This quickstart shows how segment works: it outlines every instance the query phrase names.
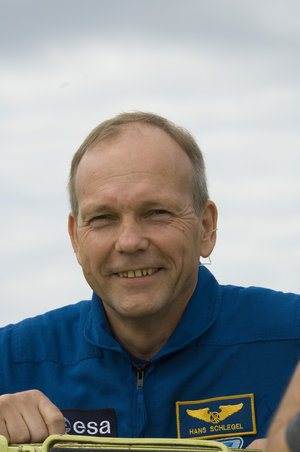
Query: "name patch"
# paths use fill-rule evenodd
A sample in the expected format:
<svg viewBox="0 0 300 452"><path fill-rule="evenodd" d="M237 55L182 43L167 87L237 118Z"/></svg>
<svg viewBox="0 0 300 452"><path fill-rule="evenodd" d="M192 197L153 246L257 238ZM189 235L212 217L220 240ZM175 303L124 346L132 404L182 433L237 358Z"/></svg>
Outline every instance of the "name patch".
<svg viewBox="0 0 300 452"><path fill-rule="evenodd" d="M245 394L243 395L238 395L214 398L196 401L176 401L177 434L178 438L205 439L231 437L255 434L257 433L254 406L254 394Z"/></svg>
<svg viewBox="0 0 300 452"><path fill-rule="evenodd" d="M115 410L111 408L105 408L107 409L91 410L67 409L62 410L65 420L65 430L67 434L74 435L100 436L111 437L117 437L117 431Z"/></svg>

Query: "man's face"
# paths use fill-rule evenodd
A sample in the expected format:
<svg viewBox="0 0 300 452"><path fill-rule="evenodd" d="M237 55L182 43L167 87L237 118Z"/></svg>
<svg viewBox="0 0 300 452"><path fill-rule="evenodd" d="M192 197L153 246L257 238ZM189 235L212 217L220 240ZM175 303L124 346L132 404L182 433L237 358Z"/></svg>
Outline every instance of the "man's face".
<svg viewBox="0 0 300 452"><path fill-rule="evenodd" d="M77 221L71 215L69 221L69 229L74 249L86 279L92 288L101 298L108 317L121 319L156 318L166 316L174 310L182 312L195 288L204 227L203 215L197 216L193 210L191 189L192 185L192 166L188 157L178 144L162 130L154 126L139 124L133 124L125 127L119 136L102 142L87 152L79 164L76 180L76 187L79 209Z"/></svg>

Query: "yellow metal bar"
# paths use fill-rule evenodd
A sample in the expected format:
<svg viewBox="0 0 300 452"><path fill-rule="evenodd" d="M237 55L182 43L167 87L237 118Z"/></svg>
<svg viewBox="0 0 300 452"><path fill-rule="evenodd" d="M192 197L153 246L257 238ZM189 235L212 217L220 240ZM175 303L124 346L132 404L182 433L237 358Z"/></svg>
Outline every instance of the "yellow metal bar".
<svg viewBox="0 0 300 452"><path fill-rule="evenodd" d="M211 440L205 440L153 438L123 438L101 437L66 435L51 435L42 444L13 444L9 445L5 437L0 435L0 452L50 452L53 447L59 448L63 452L64 448L72 449L76 452L76 449L86 449L88 448L97 450L101 449L104 451L110 449L116 449L122 452L145 452L149 451L182 452L200 452L204 451L219 452L240 452L242 449L231 449L222 443Z"/></svg>

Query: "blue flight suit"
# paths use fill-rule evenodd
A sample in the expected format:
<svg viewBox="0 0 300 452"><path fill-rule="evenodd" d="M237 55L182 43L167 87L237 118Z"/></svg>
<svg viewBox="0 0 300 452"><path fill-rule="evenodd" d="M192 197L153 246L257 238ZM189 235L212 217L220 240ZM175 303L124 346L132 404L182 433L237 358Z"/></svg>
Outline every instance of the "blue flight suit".
<svg viewBox="0 0 300 452"><path fill-rule="evenodd" d="M200 266L197 286L176 329L162 349L150 360L145 369L136 370L129 355L113 336L99 297L94 293L92 299L51 311L45 314L0 329L0 394L35 389L42 390L61 410L109 410L107 417L90 424L90 429L81 419L79 433L113 435L121 437L168 437L221 439L244 448L254 439L264 437L270 420L297 363L300 352L300 296L253 287L247 288L219 285L211 273L204 267Z"/></svg>

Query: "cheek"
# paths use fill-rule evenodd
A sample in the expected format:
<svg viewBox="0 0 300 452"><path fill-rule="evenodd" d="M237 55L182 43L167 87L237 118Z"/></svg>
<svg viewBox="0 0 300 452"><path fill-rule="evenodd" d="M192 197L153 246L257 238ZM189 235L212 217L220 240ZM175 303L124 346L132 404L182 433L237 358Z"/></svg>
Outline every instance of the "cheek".
<svg viewBox="0 0 300 452"><path fill-rule="evenodd" d="M91 235L86 235L82 237L81 237L79 241L79 245L78 252L80 256L82 266L85 266L91 263L95 260L97 255L101 255L101 252L99 252L99 246L101 242Z"/></svg>
<svg viewBox="0 0 300 452"><path fill-rule="evenodd" d="M191 233L191 231L181 227L176 227L168 231L168 234L162 235L156 241L156 246L161 252L169 257L175 266L177 272L184 272L184 274L189 273L198 267L199 257L200 259L198 237Z"/></svg>
<svg viewBox="0 0 300 452"><path fill-rule="evenodd" d="M104 266L110 261L112 254L113 249L113 245L112 241L98 233L92 233L85 237L85 239L82 243L81 250L81 255L83 263L82 265L84 265L94 271Z"/></svg>
<svg viewBox="0 0 300 452"><path fill-rule="evenodd" d="M177 247L184 249L187 253L195 254L199 253L201 242L201 237L200 228L195 224L181 224L180 223L172 225L167 236L167 237L175 243Z"/></svg>
<svg viewBox="0 0 300 452"><path fill-rule="evenodd" d="M105 246L108 242L107 237L103 236L96 231L91 229L82 233L79 237L79 243L80 249L83 254L87 254L92 255L95 251L96 250L100 249Z"/></svg>

